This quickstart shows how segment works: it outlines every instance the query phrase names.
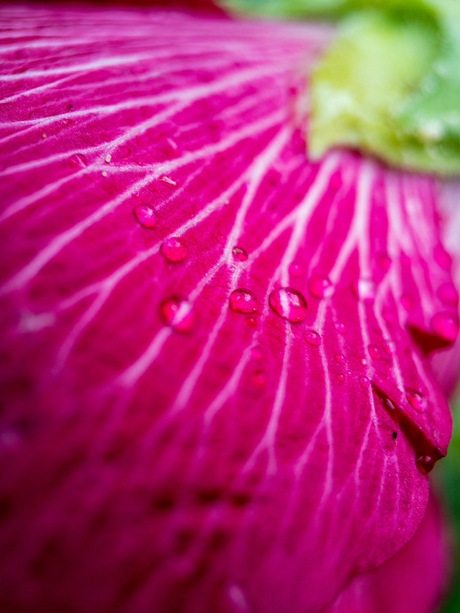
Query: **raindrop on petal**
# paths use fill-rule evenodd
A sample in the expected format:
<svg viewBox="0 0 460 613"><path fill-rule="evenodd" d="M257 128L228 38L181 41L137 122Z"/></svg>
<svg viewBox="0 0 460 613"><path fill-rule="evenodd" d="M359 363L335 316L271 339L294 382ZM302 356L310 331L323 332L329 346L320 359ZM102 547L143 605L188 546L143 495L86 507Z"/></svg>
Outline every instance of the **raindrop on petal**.
<svg viewBox="0 0 460 613"><path fill-rule="evenodd" d="M366 278L362 278L352 284L352 288L353 292L357 298L363 302L367 303L371 303L375 300L376 292L376 288L375 284L372 279Z"/></svg>
<svg viewBox="0 0 460 613"><path fill-rule="evenodd" d="M153 208L149 206L144 204L140 204L135 206L133 210L134 215L137 220L143 227L148 228L154 228L157 222L157 216Z"/></svg>
<svg viewBox="0 0 460 613"><path fill-rule="evenodd" d="M342 365L345 364L346 360L346 359L345 355L341 353L337 353L335 356L335 359L337 363Z"/></svg>
<svg viewBox="0 0 460 613"><path fill-rule="evenodd" d="M237 261L242 262L246 261L248 259L248 255L246 251L242 248L238 246L235 246L232 251L233 258Z"/></svg>
<svg viewBox="0 0 460 613"><path fill-rule="evenodd" d="M187 258L188 252L187 248L181 239L174 237L172 237L165 240L162 244L160 249L162 254L169 262L173 263L177 263L181 262Z"/></svg>
<svg viewBox="0 0 460 613"><path fill-rule="evenodd" d="M427 400L423 394L419 391L415 390L411 388L406 388L406 397L410 405L416 410L420 412L424 412L427 408L428 405Z"/></svg>
<svg viewBox="0 0 460 613"><path fill-rule="evenodd" d="M331 281L327 277L321 276L313 276L308 283L308 287L311 294L315 297L321 299L327 297L331 295L333 291L333 287Z"/></svg>
<svg viewBox="0 0 460 613"><path fill-rule="evenodd" d="M286 288L280 288L272 291L269 297L269 303L274 312L282 318L292 323L300 323L306 318L307 312L307 303L303 295L297 290L288 287Z"/></svg>
<svg viewBox="0 0 460 613"><path fill-rule="evenodd" d="M435 463L435 459L429 455L419 455L416 459L416 464L418 469L421 473L425 475L429 473L433 468Z"/></svg>
<svg viewBox="0 0 460 613"><path fill-rule="evenodd" d="M312 346L319 346L321 343L321 338L318 332L317 332L313 330L308 330L305 334L305 338L306 342Z"/></svg>
<svg viewBox="0 0 460 613"><path fill-rule="evenodd" d="M178 332L186 333L191 331L195 323L195 315L191 303L186 300L176 296L172 296L161 303L160 308L160 314L163 322Z"/></svg>
<svg viewBox="0 0 460 613"><path fill-rule="evenodd" d="M458 305L459 296L457 291L454 285L450 282L446 282L440 286L437 293L440 299L444 304L455 307Z"/></svg>
<svg viewBox="0 0 460 613"><path fill-rule="evenodd" d="M381 357L381 353L379 347L372 344L368 346L368 350L370 357L374 360L379 360Z"/></svg>
<svg viewBox="0 0 460 613"><path fill-rule="evenodd" d="M249 314L257 312L257 300L254 293L247 289L235 289L231 294L229 300L231 310L238 313Z"/></svg>

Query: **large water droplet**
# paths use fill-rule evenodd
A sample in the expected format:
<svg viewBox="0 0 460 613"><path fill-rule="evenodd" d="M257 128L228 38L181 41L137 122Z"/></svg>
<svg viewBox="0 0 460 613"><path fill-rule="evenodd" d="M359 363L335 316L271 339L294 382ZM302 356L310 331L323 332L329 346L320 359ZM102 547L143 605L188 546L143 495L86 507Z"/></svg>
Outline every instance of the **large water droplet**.
<svg viewBox="0 0 460 613"><path fill-rule="evenodd" d="M383 348L385 352L389 356L393 355L396 351L396 343L393 341L385 341L383 344Z"/></svg>
<svg viewBox="0 0 460 613"><path fill-rule="evenodd" d="M437 313L432 317L431 324L433 329L436 334L447 341L451 342L455 341L459 331L459 324L457 315L452 313Z"/></svg>
<svg viewBox="0 0 460 613"><path fill-rule="evenodd" d="M440 299L444 304L455 307L458 305L458 300L459 298L458 293L454 285L450 282L446 282L440 286L437 293Z"/></svg>
<svg viewBox="0 0 460 613"><path fill-rule="evenodd" d="M306 342L312 346L319 346L321 343L321 338L318 332L317 332L313 330L308 330L305 334L305 338Z"/></svg>
<svg viewBox="0 0 460 613"><path fill-rule="evenodd" d="M140 224L144 227L149 229L155 227L157 220L157 216L153 208L147 205L143 204L139 204L134 207L133 212L135 217Z"/></svg>
<svg viewBox="0 0 460 613"><path fill-rule="evenodd" d="M346 377L345 376L343 373L339 373L338 375L337 373L336 379L339 383L343 383L344 382Z"/></svg>
<svg viewBox="0 0 460 613"><path fill-rule="evenodd" d="M186 300L176 296L171 296L171 297L163 301L160 306L160 314L163 322L178 332L185 333L191 331L195 323L196 318L191 303Z"/></svg>
<svg viewBox="0 0 460 613"><path fill-rule="evenodd" d="M375 300L376 292L376 288L375 284L372 279L366 278L361 278L352 284L352 288L353 292L357 298L363 302L367 303L371 303Z"/></svg>
<svg viewBox="0 0 460 613"><path fill-rule="evenodd" d="M174 237L172 237L167 239L162 243L161 248L161 253L169 262L173 263L177 263L181 262L187 258L188 252L187 248L181 239Z"/></svg>
<svg viewBox="0 0 460 613"><path fill-rule="evenodd" d="M257 312L257 300L254 293L247 289L235 289L231 294L229 300L230 308L235 312L240 313L249 314Z"/></svg>
<svg viewBox="0 0 460 613"><path fill-rule="evenodd" d="M333 291L333 287L331 281L327 277L317 275L309 279L308 286L309 290L312 295L317 298L323 298L327 297L331 295Z"/></svg>
<svg viewBox="0 0 460 613"><path fill-rule="evenodd" d="M298 291L292 288L286 287L288 288L281 288L271 291L269 298L269 303L272 309L281 317L291 323L299 323L303 321L307 314L307 303L303 295Z"/></svg>
<svg viewBox="0 0 460 613"><path fill-rule="evenodd" d="M232 251L233 258L237 261L242 262L246 261L248 259L248 255L246 251L242 248L238 246L235 246Z"/></svg>
<svg viewBox="0 0 460 613"><path fill-rule="evenodd" d="M427 408L428 405L427 400L423 394L419 391L415 390L411 388L406 388L406 397L410 405L416 410L420 412L424 412Z"/></svg>
<svg viewBox="0 0 460 613"><path fill-rule="evenodd" d="M425 475L429 473L433 468L435 463L435 459L429 455L419 455L416 459L416 464L418 469L421 473Z"/></svg>

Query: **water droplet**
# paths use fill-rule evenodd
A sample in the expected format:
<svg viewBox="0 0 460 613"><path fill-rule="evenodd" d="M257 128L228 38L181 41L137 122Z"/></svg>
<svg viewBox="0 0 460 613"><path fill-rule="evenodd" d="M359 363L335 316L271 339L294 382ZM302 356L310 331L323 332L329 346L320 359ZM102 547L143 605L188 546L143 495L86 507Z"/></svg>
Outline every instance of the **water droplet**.
<svg viewBox="0 0 460 613"><path fill-rule="evenodd" d="M343 373L339 373L336 377L336 378L339 383L343 383L344 382L346 377L345 376Z"/></svg>
<svg viewBox="0 0 460 613"><path fill-rule="evenodd" d="M254 371L251 375L251 383L255 386L261 388L265 386L266 382L266 376L263 370L259 369Z"/></svg>
<svg viewBox="0 0 460 613"><path fill-rule="evenodd" d="M337 363L342 365L345 364L346 360L346 359L345 355L341 353L337 353L335 356L335 359Z"/></svg>
<svg viewBox="0 0 460 613"><path fill-rule="evenodd" d="M352 284L352 288L353 292L358 299L366 303L374 302L376 293L376 288L375 284L372 279L366 278L362 278Z"/></svg>
<svg viewBox="0 0 460 613"><path fill-rule="evenodd" d="M240 262L244 262L248 259L248 255L246 251L242 248L238 246L235 246L232 251L233 258L238 261Z"/></svg>
<svg viewBox="0 0 460 613"><path fill-rule="evenodd" d="M318 332L317 332L313 330L310 330L305 333L305 339L307 343L313 346L319 346L321 343L321 338Z"/></svg>
<svg viewBox="0 0 460 613"><path fill-rule="evenodd" d="M296 263L294 263L290 265L289 270L290 275L294 276L292 277L297 277L301 276L302 272L300 265Z"/></svg>
<svg viewBox="0 0 460 613"><path fill-rule="evenodd" d="M323 298L327 297L331 295L333 291L333 287L331 281L327 277L321 276L313 276L308 283L308 287L311 294L317 298Z"/></svg>
<svg viewBox="0 0 460 613"><path fill-rule="evenodd" d="M396 343L393 341L385 341L383 344L383 348L386 353L391 356L392 355L396 352Z"/></svg>
<svg viewBox="0 0 460 613"><path fill-rule="evenodd" d="M361 360L360 361L363 366L366 366L367 364L367 359L365 358L361 358Z"/></svg>
<svg viewBox="0 0 460 613"><path fill-rule="evenodd" d="M179 147L175 140L173 138L169 137L168 136L165 140L172 152L176 153L178 151Z"/></svg>
<svg viewBox="0 0 460 613"><path fill-rule="evenodd" d="M368 350L370 357L374 360L379 360L381 357L381 353L379 347L372 344L368 346Z"/></svg>
<svg viewBox="0 0 460 613"><path fill-rule="evenodd" d="M424 412L427 408L428 404L427 405L427 400L424 395L420 392L416 390L410 388L406 388L406 397L410 405L416 410L420 412Z"/></svg>
<svg viewBox="0 0 460 613"><path fill-rule="evenodd" d="M111 154L107 154L105 157L105 161L106 163L110 163L112 159L112 155Z"/></svg>
<svg viewBox="0 0 460 613"><path fill-rule="evenodd" d="M391 259L387 253L385 252L380 252L376 254L376 263L377 265L383 273L386 273L389 269L391 265Z"/></svg>
<svg viewBox="0 0 460 613"><path fill-rule="evenodd" d="M43 139L46 139L47 138L47 134L45 133L43 133L42 136Z"/></svg>
<svg viewBox="0 0 460 613"><path fill-rule="evenodd" d="M169 177L167 176L163 176L159 178L161 181L171 186L177 186L177 182Z"/></svg>
<svg viewBox="0 0 460 613"><path fill-rule="evenodd" d="M346 330L346 326L341 322L337 322L335 325L335 328L338 333L343 334L344 334Z"/></svg>
<svg viewBox="0 0 460 613"><path fill-rule="evenodd" d="M177 263L181 262L186 259L188 254L188 250L184 243L183 243L180 238L172 237L165 240L162 244L160 249L162 254L169 262L173 263Z"/></svg>
<svg viewBox="0 0 460 613"><path fill-rule="evenodd" d="M370 383L370 381L368 377L363 375L364 376L360 376L359 379L360 384L364 387L368 387Z"/></svg>
<svg viewBox="0 0 460 613"><path fill-rule="evenodd" d="M258 326L257 325L257 320L256 318L252 316L248 316L247 318L246 316L246 320L249 326L254 327Z"/></svg>
<svg viewBox="0 0 460 613"><path fill-rule="evenodd" d="M418 469L421 473L425 475L429 473L433 468L435 463L435 459L429 455L419 455L416 459L416 464Z"/></svg>
<svg viewBox="0 0 460 613"><path fill-rule="evenodd" d="M307 314L307 303L303 295L297 290L288 287L286 288L280 288L272 291L269 297L269 303L272 309L281 317L291 323L299 323L303 321Z"/></svg>
<svg viewBox="0 0 460 613"><path fill-rule="evenodd" d="M249 314L257 312L257 300L253 292L247 289L237 289L232 292L229 299L230 307L234 312L240 313Z"/></svg>
<svg viewBox="0 0 460 613"><path fill-rule="evenodd" d="M454 285L450 282L446 282L440 286L437 293L439 298L444 304L456 307L458 303L459 298L458 293Z"/></svg>
<svg viewBox="0 0 460 613"><path fill-rule="evenodd" d="M433 329L436 334L447 341L451 342L455 341L459 331L459 324L457 315L449 313L436 313L431 320L431 324Z"/></svg>
<svg viewBox="0 0 460 613"><path fill-rule="evenodd" d="M133 210L134 215L137 220L143 227L148 228L152 228L156 226L157 220L157 216L153 208L149 206L144 204L140 204L135 206Z"/></svg>
<svg viewBox="0 0 460 613"><path fill-rule="evenodd" d="M176 331L184 333L191 331L195 323L195 315L191 303L186 300L176 296L172 296L161 303L160 308L160 314L163 321Z"/></svg>

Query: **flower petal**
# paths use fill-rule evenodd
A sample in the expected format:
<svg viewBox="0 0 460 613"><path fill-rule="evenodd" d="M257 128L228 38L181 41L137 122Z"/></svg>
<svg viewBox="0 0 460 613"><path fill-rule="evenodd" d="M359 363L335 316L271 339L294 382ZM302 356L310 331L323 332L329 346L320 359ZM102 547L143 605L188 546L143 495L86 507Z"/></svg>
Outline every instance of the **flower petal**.
<svg viewBox="0 0 460 613"><path fill-rule="evenodd" d="M320 164L310 164L305 156L304 78L331 35L323 26L242 23L143 10L105 10L14 5L0 8L4 32L0 150L3 202L0 219L2 344L2 396L6 405L2 425L1 506L4 522L0 571L8 588L2 604L6 610L58 611L71 605L76 612L125 611L209 611L305 612L331 602L348 579L388 558L413 535L424 513L427 497L426 472L445 451L450 433L450 412L432 376L425 353L452 340L432 318L447 311L435 290L450 279L438 237L435 184L429 178L393 172L351 153L332 153Z"/></svg>

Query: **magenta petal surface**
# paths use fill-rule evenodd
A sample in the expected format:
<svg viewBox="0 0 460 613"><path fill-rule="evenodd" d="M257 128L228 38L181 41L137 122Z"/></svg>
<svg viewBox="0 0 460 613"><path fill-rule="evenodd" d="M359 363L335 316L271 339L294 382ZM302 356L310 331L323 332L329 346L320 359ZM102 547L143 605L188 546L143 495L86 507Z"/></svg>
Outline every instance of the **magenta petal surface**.
<svg viewBox="0 0 460 613"><path fill-rule="evenodd" d="M326 609L323 613L419 613L432 613L437 610L445 593L451 569L450 550L447 532L439 504L435 497L431 493L425 515L414 537L399 552L375 569L353 579L340 595L334 605Z"/></svg>
<svg viewBox="0 0 460 613"><path fill-rule="evenodd" d="M436 291L451 280L446 255L438 239L437 188L432 179L394 172L351 153L332 152L321 164L309 164L305 154L305 78L330 36L324 26L241 23L151 10L106 10L12 5L1 7L2 47L0 150L1 191L0 240L2 258L0 296L2 413L0 507L2 520L0 571L5 587L0 599L3 610L44 612L225 613L307 613L332 602L349 578L382 562L412 537L424 514L429 491L425 474L446 451L451 425L448 407L430 371L428 351L451 343L452 328L445 335L438 315L453 316Z"/></svg>

